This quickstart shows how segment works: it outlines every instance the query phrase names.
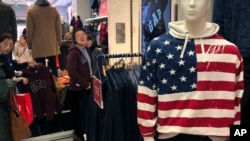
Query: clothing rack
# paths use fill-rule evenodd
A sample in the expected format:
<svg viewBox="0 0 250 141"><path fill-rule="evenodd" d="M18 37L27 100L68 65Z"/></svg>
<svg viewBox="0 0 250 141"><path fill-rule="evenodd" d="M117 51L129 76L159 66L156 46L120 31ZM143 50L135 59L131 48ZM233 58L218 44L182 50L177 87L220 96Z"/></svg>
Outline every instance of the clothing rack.
<svg viewBox="0 0 250 141"><path fill-rule="evenodd" d="M104 59L115 58L121 58L125 57L123 58L130 57L140 57L144 54L140 53L127 53L123 54L108 54L98 55L96 56L98 65L98 70L100 78L101 79L103 75L102 76L103 72L102 67L102 63Z"/></svg>

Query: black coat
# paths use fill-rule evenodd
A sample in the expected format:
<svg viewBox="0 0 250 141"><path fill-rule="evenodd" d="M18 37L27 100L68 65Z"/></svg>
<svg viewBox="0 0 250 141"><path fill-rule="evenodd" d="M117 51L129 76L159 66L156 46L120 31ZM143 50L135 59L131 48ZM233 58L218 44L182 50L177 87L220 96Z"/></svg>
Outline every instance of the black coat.
<svg viewBox="0 0 250 141"><path fill-rule="evenodd" d="M5 3L0 0L0 22L1 20L0 25L0 34L6 33L10 33L12 36L14 41L18 40L17 39L17 31L16 16L14 11L11 6Z"/></svg>

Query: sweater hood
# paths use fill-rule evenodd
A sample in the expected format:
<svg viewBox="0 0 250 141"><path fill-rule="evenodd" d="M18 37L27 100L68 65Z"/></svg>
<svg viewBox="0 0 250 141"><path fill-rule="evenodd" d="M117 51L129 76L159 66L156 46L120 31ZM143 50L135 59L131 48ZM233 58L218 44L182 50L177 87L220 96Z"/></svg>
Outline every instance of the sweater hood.
<svg viewBox="0 0 250 141"><path fill-rule="evenodd" d="M176 38L182 39L186 39L187 34L188 34L188 38L191 39L195 39L199 38L198 39L210 37L218 33L219 27L220 26L214 23L212 23L206 22L206 25L204 29L200 32L201 33L197 35L193 35L188 32L184 27L184 21L177 21L175 22L170 22L169 25L169 33Z"/></svg>
<svg viewBox="0 0 250 141"><path fill-rule="evenodd" d="M74 45L68 48L68 52L70 52L74 50L76 50L80 52L80 50Z"/></svg>
<svg viewBox="0 0 250 141"><path fill-rule="evenodd" d="M170 22L169 25L169 34L176 38L180 39L184 39L185 40L183 45L181 53L180 58L183 58L188 44L188 41L191 39L199 39L201 44L202 52L202 53L204 57L205 52L204 51L204 45L202 40L203 38L207 38L216 35L218 33L219 27L217 24L213 23L206 22L205 27L200 33L201 34L194 35L190 34L184 27L184 21L177 21L175 22ZM206 60L206 59L207 58L203 57L203 62L207 61Z"/></svg>

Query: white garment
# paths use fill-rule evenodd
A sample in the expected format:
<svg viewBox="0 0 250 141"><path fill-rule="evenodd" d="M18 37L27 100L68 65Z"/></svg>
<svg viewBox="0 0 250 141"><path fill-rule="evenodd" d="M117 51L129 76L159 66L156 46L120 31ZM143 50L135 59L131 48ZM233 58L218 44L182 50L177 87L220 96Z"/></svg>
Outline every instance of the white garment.
<svg viewBox="0 0 250 141"><path fill-rule="evenodd" d="M15 60L19 63L21 63L28 62L33 60L30 49L28 48L27 43L25 46L21 45L18 41L15 45L13 52L13 56Z"/></svg>

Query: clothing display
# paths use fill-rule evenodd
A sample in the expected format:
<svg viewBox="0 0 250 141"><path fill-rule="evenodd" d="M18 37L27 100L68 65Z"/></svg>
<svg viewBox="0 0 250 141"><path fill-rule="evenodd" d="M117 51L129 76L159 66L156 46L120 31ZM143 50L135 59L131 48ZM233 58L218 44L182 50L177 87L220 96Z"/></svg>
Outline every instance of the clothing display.
<svg viewBox="0 0 250 141"><path fill-rule="evenodd" d="M61 43L62 38L61 27L61 22L59 13L55 7L51 6L49 2L45 0L37 0L36 3L28 8L26 16L26 23L27 43L29 48L31 49L32 55L35 61L43 64L46 65L46 60L44 59L48 59L51 65L47 66L52 70L53 75L58 76L56 65L55 56L60 53L59 51L59 47Z"/></svg>
<svg viewBox="0 0 250 141"><path fill-rule="evenodd" d="M28 47L32 49L32 54L33 58L39 58L51 56L55 56L58 52L58 47L61 43L61 25L59 13L55 7L49 6L43 7L38 5L34 5L30 7L29 8L27 12L26 21L27 30L26 28L27 35L27 39Z"/></svg>
<svg viewBox="0 0 250 141"><path fill-rule="evenodd" d="M81 19L79 15L77 17L73 16L70 22L70 26L72 26L74 28L83 28L83 24Z"/></svg>
<svg viewBox="0 0 250 141"><path fill-rule="evenodd" d="M23 86L25 90L25 91L30 92L32 101L33 109L34 112L37 118L40 119L46 117L47 120L51 120L54 118L55 114L56 113L60 114L61 112L61 108L59 105L56 89L52 74L51 73L47 67L41 64L38 64L38 65L34 67L30 67L23 70L22 69L23 73L22 76L29 79L29 85L25 85Z"/></svg>
<svg viewBox="0 0 250 141"><path fill-rule="evenodd" d="M140 67L136 65L126 68L124 67L115 69L113 65L113 67L106 71L106 76L101 77L102 83L102 91L103 97L104 109L97 108L97 105L93 99L93 95L89 100L88 105L87 130L87 136L89 140L94 141L102 140L103 141L140 141L140 136L139 129L137 125L136 98L138 82ZM102 62L103 56L102 54L99 59L101 59L100 62ZM112 55L106 57L112 60ZM119 58L114 55L113 58ZM133 56L136 57L141 57L139 56Z"/></svg>
<svg viewBox="0 0 250 141"><path fill-rule="evenodd" d="M143 58L137 97L138 105L138 122L143 136L154 137L157 131L159 132L158 138L163 138L172 137L178 134L191 134L203 136L209 135L210 138L217 137L229 137L229 126L233 124L240 124L240 100L243 93L243 60L236 46L219 35L217 33L219 25L207 22L204 30L197 36L190 35L183 27L184 21L178 21L169 23L169 33L164 34L152 40L145 53ZM157 122L157 128L154 127ZM156 117L158 114L158 120Z"/></svg>

